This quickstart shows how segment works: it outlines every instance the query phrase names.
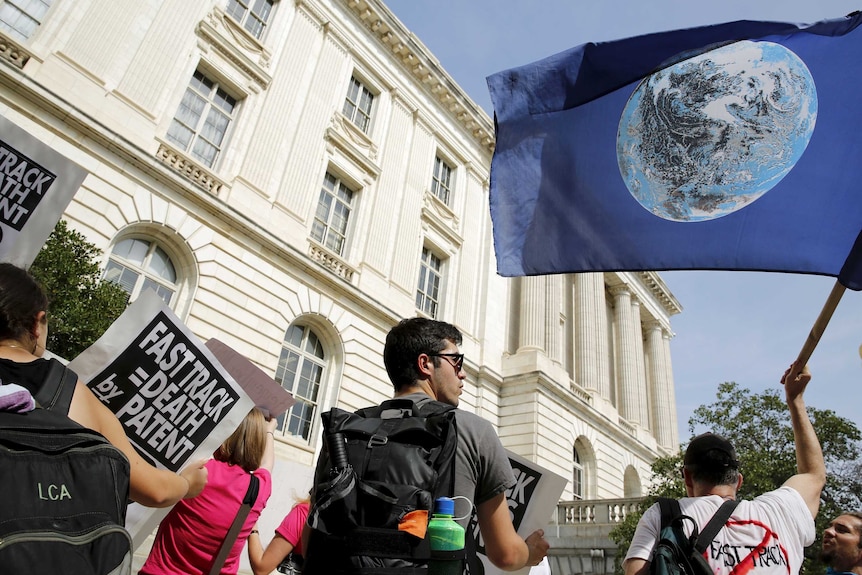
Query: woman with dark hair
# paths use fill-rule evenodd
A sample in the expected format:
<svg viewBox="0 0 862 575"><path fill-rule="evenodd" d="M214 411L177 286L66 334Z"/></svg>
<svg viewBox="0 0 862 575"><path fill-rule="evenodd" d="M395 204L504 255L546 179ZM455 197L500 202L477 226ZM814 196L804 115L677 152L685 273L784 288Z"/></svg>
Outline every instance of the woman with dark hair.
<svg viewBox="0 0 862 575"><path fill-rule="evenodd" d="M274 463L273 432L277 423L276 419L266 420L260 408L253 408L233 434L220 446L206 466L209 472L207 485L198 497L179 502L161 522L148 558L139 572L140 575L171 575L208 574L247 492L253 473L259 480L258 495L219 573L227 575L237 574L239 564L239 557L246 540L271 494L271 471Z"/></svg>
<svg viewBox="0 0 862 575"><path fill-rule="evenodd" d="M9 263L0 263L0 382L19 384L37 398L55 359L43 359L47 338L47 315L48 301L44 291L35 279L25 270ZM129 441L119 420L91 391L84 383L79 381L74 388L61 389L59 393L67 398L71 395L68 417L81 425L99 432L126 455L130 464L130 496L132 500L149 507L167 507L186 497L193 497L201 492L206 482L205 460L193 463L178 474L154 467L141 457Z"/></svg>

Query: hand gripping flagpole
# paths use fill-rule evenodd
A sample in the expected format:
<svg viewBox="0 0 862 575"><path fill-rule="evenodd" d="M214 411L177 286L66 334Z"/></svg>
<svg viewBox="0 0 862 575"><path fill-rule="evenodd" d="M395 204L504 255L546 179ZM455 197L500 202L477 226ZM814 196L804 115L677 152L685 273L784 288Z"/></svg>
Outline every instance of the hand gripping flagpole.
<svg viewBox="0 0 862 575"><path fill-rule="evenodd" d="M809 334L796 360L797 364L800 368L806 364L820 340L824 331L840 301L845 291L846 287L836 280L835 284Z"/></svg>

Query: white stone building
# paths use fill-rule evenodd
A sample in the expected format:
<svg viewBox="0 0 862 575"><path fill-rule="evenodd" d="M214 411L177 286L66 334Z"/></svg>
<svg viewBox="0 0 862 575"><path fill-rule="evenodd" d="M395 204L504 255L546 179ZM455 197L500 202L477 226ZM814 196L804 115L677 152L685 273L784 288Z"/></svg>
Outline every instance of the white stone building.
<svg viewBox="0 0 862 575"><path fill-rule="evenodd" d="M104 251L105 273L135 295L151 285L202 340L217 336L279 380L300 400L279 427L277 489L260 523L268 532L310 484L311 468L320 448L319 413L335 405L349 410L381 401L392 394L381 359L385 333L401 318L421 314L454 323L463 331L467 378L461 406L494 422L506 447L570 479L563 500L635 497L646 491L651 460L678 447L670 350L670 317L682 309L656 273L604 273L506 279L496 275L488 202L489 167L494 144L492 122L380 0L0 0L0 113L90 172L63 217Z"/></svg>

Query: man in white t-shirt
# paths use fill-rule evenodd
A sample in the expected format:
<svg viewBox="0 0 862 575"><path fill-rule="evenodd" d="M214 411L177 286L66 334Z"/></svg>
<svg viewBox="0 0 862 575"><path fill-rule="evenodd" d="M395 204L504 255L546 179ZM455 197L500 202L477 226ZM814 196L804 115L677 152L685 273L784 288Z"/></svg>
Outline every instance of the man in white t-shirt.
<svg viewBox="0 0 862 575"><path fill-rule="evenodd" d="M823 535L821 560L829 566L827 574L862 575L862 512L847 512L832 520Z"/></svg>
<svg viewBox="0 0 862 575"><path fill-rule="evenodd" d="M825 483L825 466L821 448L805 408L803 393L811 378L806 366L800 371L794 363L782 378L796 445L797 474L789 478L779 489L762 494L751 501L741 501L706 551L705 556L716 575L796 575L801 567L804 547L813 543L815 536L814 518L818 511L821 491ZM726 499L734 499L743 480L735 450L730 442L718 435L707 433L696 437L691 441L685 453L683 474L688 497L679 500L682 513L692 517L701 530ZM625 575L646 575L660 530L660 510L657 504L649 508L640 519L624 562Z"/></svg>

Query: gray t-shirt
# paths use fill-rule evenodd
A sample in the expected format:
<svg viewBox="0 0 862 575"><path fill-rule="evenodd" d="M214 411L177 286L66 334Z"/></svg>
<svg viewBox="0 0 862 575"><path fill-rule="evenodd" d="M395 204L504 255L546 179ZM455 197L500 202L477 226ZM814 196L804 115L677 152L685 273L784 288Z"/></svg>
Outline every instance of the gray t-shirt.
<svg viewBox="0 0 862 575"><path fill-rule="evenodd" d="M458 436L455 466L455 496L465 497L476 507L513 486L516 482L508 456L498 436L490 422L472 413L456 408L455 413ZM463 499L455 499L455 515L463 526L467 526L471 510L469 505ZM426 394L420 392L401 396L400 399L410 399L415 403L430 399Z"/></svg>

